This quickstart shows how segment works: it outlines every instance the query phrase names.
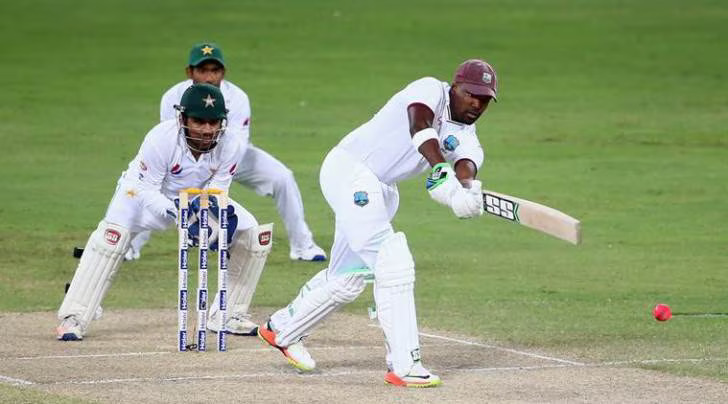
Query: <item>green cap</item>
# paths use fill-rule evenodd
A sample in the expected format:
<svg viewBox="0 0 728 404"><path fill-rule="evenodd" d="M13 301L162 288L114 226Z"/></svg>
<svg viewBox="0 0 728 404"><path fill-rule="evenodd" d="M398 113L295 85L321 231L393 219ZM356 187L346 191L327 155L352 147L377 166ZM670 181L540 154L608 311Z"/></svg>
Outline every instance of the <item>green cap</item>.
<svg viewBox="0 0 728 404"><path fill-rule="evenodd" d="M219 63L224 67L225 66L222 51L217 44L210 42L195 44L190 51L189 60L189 66L195 67L206 61L215 61Z"/></svg>
<svg viewBox="0 0 728 404"><path fill-rule="evenodd" d="M224 98L220 90L216 87L212 85L204 83L197 83L189 87L183 94L178 108L184 115L206 120L212 120L225 119L227 114Z"/></svg>

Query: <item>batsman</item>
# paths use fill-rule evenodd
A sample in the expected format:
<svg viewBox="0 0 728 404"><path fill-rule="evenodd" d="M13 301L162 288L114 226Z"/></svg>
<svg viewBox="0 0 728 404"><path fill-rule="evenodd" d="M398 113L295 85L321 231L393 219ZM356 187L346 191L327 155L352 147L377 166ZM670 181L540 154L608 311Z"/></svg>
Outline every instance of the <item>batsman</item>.
<svg viewBox="0 0 728 404"><path fill-rule="evenodd" d="M175 225L178 219L175 199L181 190L188 188L215 188L227 192L245 147L235 129L227 127L227 111L223 95L217 87L207 84L194 84L185 90L176 108L177 117L158 124L148 132L136 156L119 178L116 190L103 219L89 237L70 286L58 312L59 325L56 330L58 340L70 341L83 339L94 316L109 288L133 237L141 232L163 230ZM236 202L230 200L228 236L230 258L228 268L228 307L232 309L225 328L234 332L237 323L248 320L244 317L271 247L270 238L258 236L272 231L272 225L259 225L253 215ZM217 297L209 311L208 325L218 324L215 331L219 330L219 301ZM215 201L211 200L211 217L220 214L215 208ZM210 241L210 248L215 249L217 244L214 236ZM198 238L192 233L191 242Z"/></svg>
<svg viewBox="0 0 728 404"><path fill-rule="evenodd" d="M481 184L475 177L484 159L484 153L476 134L475 122L496 97L496 74L492 67L482 60L472 59L460 64L450 84L428 76L414 81L396 94L368 121L348 134L327 154L320 171L320 184L323 195L335 214L335 233L329 267L318 273L301 288L297 297L286 307L275 312L267 323L259 327L259 335L265 342L281 351L290 364L303 371L313 370L316 365L301 340L330 313L359 296L365 288L365 279L374 275L374 294L379 322L385 337L387 371L385 381L393 385L409 387L429 387L441 384L440 378L422 366L414 297L415 264L404 233L395 231L391 223L399 204L397 183L429 171L425 189L434 201L447 206L458 219L472 218L484 214Z"/></svg>

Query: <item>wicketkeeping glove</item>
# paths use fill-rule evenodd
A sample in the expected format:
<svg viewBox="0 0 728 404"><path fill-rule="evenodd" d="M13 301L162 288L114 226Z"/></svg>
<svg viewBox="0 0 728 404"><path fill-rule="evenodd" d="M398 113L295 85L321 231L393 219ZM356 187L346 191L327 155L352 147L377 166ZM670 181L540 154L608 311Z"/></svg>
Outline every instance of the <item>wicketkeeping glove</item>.
<svg viewBox="0 0 728 404"><path fill-rule="evenodd" d="M212 195L209 198L208 233L208 246L211 251L217 251L218 247L218 236L219 210L220 210L216 196ZM190 211L193 215L188 229L189 241L191 246L199 246L199 213L200 209L199 198L195 198L190 203ZM227 215L228 221L227 236L228 246L232 241L238 223L238 219L232 204L227 205Z"/></svg>

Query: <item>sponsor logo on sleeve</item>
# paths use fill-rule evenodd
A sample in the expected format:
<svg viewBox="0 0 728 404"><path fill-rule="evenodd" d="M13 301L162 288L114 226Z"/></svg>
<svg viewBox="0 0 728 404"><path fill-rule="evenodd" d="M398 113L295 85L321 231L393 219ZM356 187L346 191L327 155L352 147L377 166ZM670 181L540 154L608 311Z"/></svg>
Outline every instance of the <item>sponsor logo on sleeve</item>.
<svg viewBox="0 0 728 404"><path fill-rule="evenodd" d="M105 240L108 244L112 245L116 245L119 241L121 237L121 234L117 231L113 229L106 229L104 235Z"/></svg>
<svg viewBox="0 0 728 404"><path fill-rule="evenodd" d="M264 231L258 235L259 244L263 246L267 245L270 243L271 239L271 231Z"/></svg>
<svg viewBox="0 0 728 404"><path fill-rule="evenodd" d="M369 202L368 193L365 191L358 191L353 193L354 202L356 205L361 207L366 206Z"/></svg>

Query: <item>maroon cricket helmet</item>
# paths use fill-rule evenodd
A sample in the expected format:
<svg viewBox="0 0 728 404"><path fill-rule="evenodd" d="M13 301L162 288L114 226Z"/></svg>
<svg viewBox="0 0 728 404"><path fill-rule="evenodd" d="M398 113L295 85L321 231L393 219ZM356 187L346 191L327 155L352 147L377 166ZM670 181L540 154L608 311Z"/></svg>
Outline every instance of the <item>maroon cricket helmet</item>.
<svg viewBox="0 0 728 404"><path fill-rule="evenodd" d="M497 80L495 70L485 61L477 59L471 59L462 63L456 71L453 79L453 83L457 83L473 95L489 96L497 101Z"/></svg>

